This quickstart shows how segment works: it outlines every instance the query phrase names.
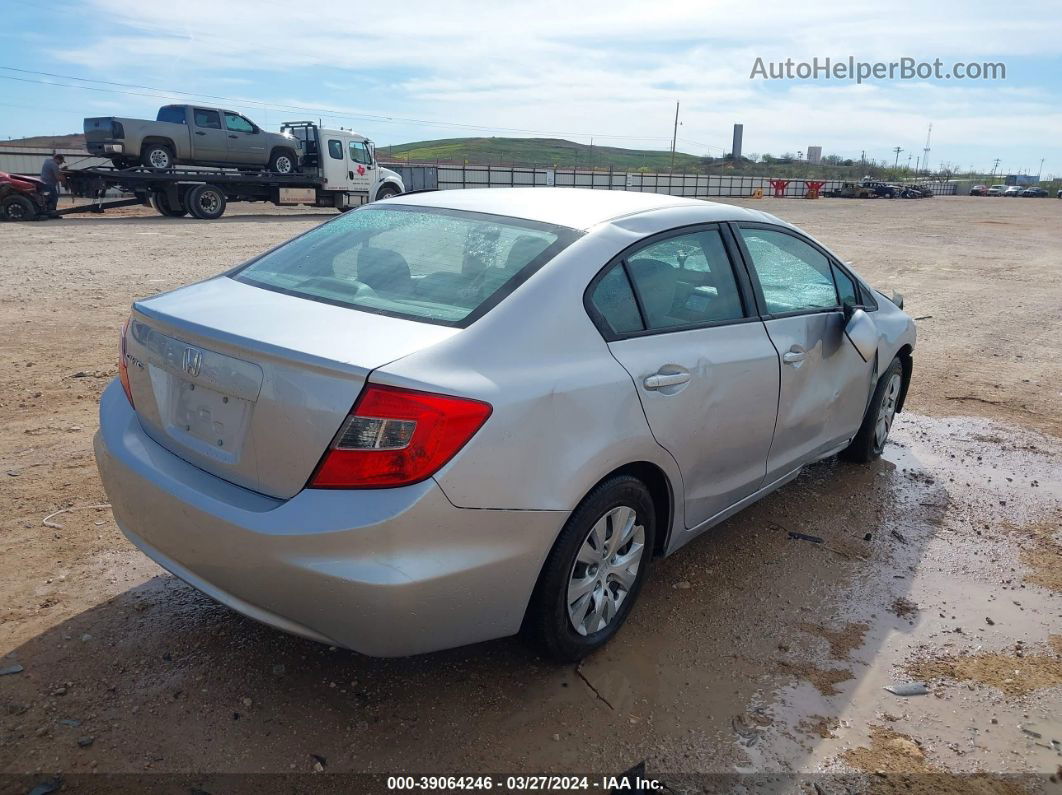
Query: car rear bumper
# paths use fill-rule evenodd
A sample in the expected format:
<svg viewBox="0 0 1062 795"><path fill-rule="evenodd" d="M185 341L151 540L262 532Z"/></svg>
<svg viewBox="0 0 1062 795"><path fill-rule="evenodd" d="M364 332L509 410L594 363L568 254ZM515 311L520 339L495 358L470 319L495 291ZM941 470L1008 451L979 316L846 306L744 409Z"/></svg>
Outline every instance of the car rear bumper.
<svg viewBox="0 0 1062 795"><path fill-rule="evenodd" d="M450 504L434 480L396 489L342 491L306 489L289 500L277 500L231 484L189 464L153 441L143 432L117 381L104 391L95 446L97 464L118 525L135 545L166 569L208 595L242 613L279 629L374 656L398 656L419 653L510 635L518 630L541 566L568 512L459 509Z"/></svg>
<svg viewBox="0 0 1062 795"><path fill-rule="evenodd" d="M86 149L91 154L105 156L124 153L125 149L124 143L120 141L102 140L104 141L90 141L86 141Z"/></svg>

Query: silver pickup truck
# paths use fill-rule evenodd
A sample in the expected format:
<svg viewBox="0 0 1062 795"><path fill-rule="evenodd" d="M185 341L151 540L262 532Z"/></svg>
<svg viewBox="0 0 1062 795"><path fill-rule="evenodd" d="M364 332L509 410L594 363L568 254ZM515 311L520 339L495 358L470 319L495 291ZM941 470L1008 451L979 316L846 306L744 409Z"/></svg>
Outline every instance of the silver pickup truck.
<svg viewBox="0 0 1062 795"><path fill-rule="evenodd" d="M137 164L153 169L168 169L180 164L233 167L267 168L275 173L290 174L298 170L300 159L299 142L289 134L267 132L241 114L229 110L191 105L168 105L160 108L155 121L115 117L84 118L84 130L88 152L108 158L121 168Z"/></svg>

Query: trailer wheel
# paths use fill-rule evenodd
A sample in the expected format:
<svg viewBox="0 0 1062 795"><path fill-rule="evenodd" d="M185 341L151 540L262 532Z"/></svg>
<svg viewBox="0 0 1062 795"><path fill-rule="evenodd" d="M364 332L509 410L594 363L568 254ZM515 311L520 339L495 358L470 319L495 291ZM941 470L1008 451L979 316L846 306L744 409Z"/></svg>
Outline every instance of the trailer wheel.
<svg viewBox="0 0 1062 795"><path fill-rule="evenodd" d="M377 201L401 194L398 188L391 184L384 184L379 190L376 196Z"/></svg>
<svg viewBox="0 0 1062 795"><path fill-rule="evenodd" d="M297 166L297 160L294 154L289 150L279 149L274 151L270 159L268 167L271 172L285 175L295 173Z"/></svg>
<svg viewBox="0 0 1062 795"><path fill-rule="evenodd" d="M224 192L218 187L208 184L197 186L189 191L185 198L185 204L188 211L195 217L202 220L213 220L221 217L226 209L227 200Z"/></svg>
<svg viewBox="0 0 1062 795"><path fill-rule="evenodd" d="M172 207L164 192L159 191L152 193L150 201L153 208L161 215L168 217L182 217L187 214L187 210L182 207Z"/></svg>
<svg viewBox="0 0 1062 795"><path fill-rule="evenodd" d="M37 215L37 210L32 201L24 196L14 195L5 199L0 207L0 216L7 220L16 221L30 221L35 219Z"/></svg>
<svg viewBox="0 0 1062 795"><path fill-rule="evenodd" d="M164 170L172 168L174 164L175 157L171 148L165 144L161 143L150 143L143 146L140 160L143 166L156 170Z"/></svg>

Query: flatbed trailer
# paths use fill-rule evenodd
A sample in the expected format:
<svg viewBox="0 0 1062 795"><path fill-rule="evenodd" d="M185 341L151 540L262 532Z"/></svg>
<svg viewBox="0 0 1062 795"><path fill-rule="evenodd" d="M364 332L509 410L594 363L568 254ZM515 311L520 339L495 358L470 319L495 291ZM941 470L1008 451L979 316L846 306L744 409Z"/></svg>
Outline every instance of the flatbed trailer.
<svg viewBox="0 0 1062 795"><path fill-rule="evenodd" d="M91 204L62 210L61 214L80 212L102 212L107 209L138 204L152 206L162 215L176 217L188 214L205 219L221 217L229 201L264 201L279 205L303 204L344 209L366 203L369 199L368 191L328 190L324 178L313 174L297 174L284 175L261 171L249 172L225 169L181 168L154 170L142 167L122 169L110 167L65 170L68 186L74 196L95 199ZM134 197L114 200L104 199L109 189L117 189Z"/></svg>
<svg viewBox="0 0 1062 795"><path fill-rule="evenodd" d="M402 177L378 164L371 141L349 130L325 129L310 121L286 122L281 128L299 149L299 164L295 173L277 173L273 171L188 166L162 169L140 166L127 168L103 167L64 170L67 184L74 196L94 199L94 203L61 211L64 215L73 212L102 212L109 208L139 204L152 206L163 216L178 217L189 214L204 221L219 218L230 201L267 202L279 205L306 205L344 210L405 192ZM113 188L135 197L106 202L105 194Z"/></svg>

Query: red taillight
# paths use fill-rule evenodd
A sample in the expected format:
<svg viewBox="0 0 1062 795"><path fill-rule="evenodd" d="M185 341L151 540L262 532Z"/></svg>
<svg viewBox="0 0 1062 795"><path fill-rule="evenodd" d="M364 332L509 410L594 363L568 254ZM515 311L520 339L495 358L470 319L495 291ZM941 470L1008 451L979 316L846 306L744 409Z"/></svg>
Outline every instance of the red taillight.
<svg viewBox="0 0 1062 795"><path fill-rule="evenodd" d="M464 446L490 416L492 408L489 404L469 399L377 385L368 385L363 392L319 464L308 485L313 488L378 488L408 485L431 477Z"/></svg>
<svg viewBox="0 0 1062 795"><path fill-rule="evenodd" d="M129 377L127 360L126 355L126 335L130 322L128 318L123 324L121 329L119 345L118 371L121 384L127 398L131 406L135 406L133 399Z"/></svg>

